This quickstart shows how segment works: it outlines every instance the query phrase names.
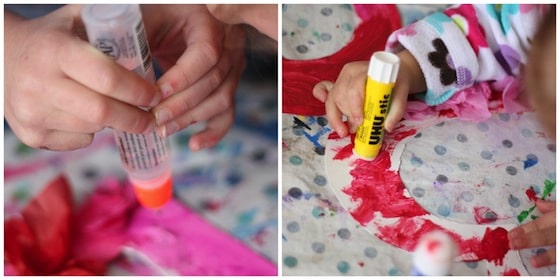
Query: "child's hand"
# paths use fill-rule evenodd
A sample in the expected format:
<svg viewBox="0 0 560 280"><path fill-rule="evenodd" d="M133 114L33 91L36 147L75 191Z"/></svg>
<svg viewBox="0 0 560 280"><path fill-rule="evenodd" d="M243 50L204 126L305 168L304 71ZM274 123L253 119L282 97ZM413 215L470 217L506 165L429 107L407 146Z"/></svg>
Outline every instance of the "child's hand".
<svg viewBox="0 0 560 280"><path fill-rule="evenodd" d="M157 133L165 137L195 123L207 121L205 130L194 135L189 141L190 149L194 150L215 145L227 132L234 122L234 103L233 99L240 77L245 66L244 44L246 39L240 26L228 26L215 19L208 11L205 5L148 5L142 6L153 55L166 72L158 81L165 99L157 106L152 109L157 121Z"/></svg>
<svg viewBox="0 0 560 280"><path fill-rule="evenodd" d="M70 150L87 146L92 142L94 133L106 126L133 133L150 132L155 128L155 120L152 114L138 108L138 106L153 106L159 103L161 96L155 86L128 70L122 67L88 43L80 19L80 5L67 5L45 16L31 20L27 20L5 11L5 53L4 115L11 128L22 142L32 147L56 150Z"/></svg>
<svg viewBox="0 0 560 280"><path fill-rule="evenodd" d="M530 222L513 229L508 234L510 249L520 249L531 248L556 244L556 224L555 201L538 200L536 203L537 207L543 214L542 216ZM556 256L555 249L553 249L532 257L531 264L534 267L539 267L551 265L556 263Z"/></svg>
<svg viewBox="0 0 560 280"><path fill-rule="evenodd" d="M363 120L363 106L365 95L365 83L367 79L368 61L350 62L344 66L335 83L324 81L319 82L313 89L313 95L318 99L325 103L326 109L327 117L332 128L342 137L347 136L349 132L354 133ZM403 117L406 109L407 98L409 93L414 93L421 92L426 90L426 84L421 70L416 60L409 52L405 50L399 53L400 63L399 72L392 95L391 107L385 122L385 129L390 132ZM342 118L344 114L348 120L348 127L343 123Z"/></svg>

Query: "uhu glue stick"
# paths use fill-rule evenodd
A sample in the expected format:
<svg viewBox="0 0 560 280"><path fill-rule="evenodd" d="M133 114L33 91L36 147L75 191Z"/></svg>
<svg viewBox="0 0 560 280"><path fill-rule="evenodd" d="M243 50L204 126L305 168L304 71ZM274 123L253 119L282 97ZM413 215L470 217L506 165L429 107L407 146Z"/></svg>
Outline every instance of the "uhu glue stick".
<svg viewBox="0 0 560 280"><path fill-rule="evenodd" d="M384 134L384 125L389 109L392 93L397 76L399 65L399 58L394 54L387 52L375 52L372 56L370 60L366 85L366 93L364 103L364 120L357 130L353 152L359 157L366 160L372 160L376 158L381 148Z"/></svg>
<svg viewBox="0 0 560 280"><path fill-rule="evenodd" d="M155 82L155 77L151 57L139 5L135 4L123 5L94 5L84 5L81 13L88 37L89 42L94 45L97 49L110 56L118 63L127 69L133 71L150 82ZM145 207L155 209L161 208L172 197L172 184L169 145L166 139L158 136L155 131L144 134L134 134L115 130L115 137L122 163L134 188L138 201Z"/></svg>

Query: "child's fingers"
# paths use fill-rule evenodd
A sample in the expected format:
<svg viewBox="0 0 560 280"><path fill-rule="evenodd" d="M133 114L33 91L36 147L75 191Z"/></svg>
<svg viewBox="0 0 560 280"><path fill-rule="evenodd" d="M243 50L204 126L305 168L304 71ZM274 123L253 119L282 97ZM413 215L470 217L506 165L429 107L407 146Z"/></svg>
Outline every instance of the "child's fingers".
<svg viewBox="0 0 560 280"><path fill-rule="evenodd" d="M152 113L97 93L69 79L60 79L52 84L53 92L50 93L52 100L52 104L59 109L67 112L85 121L98 125L111 127L118 130L133 133L145 133L153 131L155 127L155 120Z"/></svg>
<svg viewBox="0 0 560 280"><path fill-rule="evenodd" d="M551 249L544 252L545 253L538 254L532 257L531 260L531 265L536 268L555 264L556 262L556 254L555 249Z"/></svg>
<svg viewBox="0 0 560 280"><path fill-rule="evenodd" d="M312 92L314 97L320 101L324 103L326 102L328 95L330 91L333 87L334 83L330 81L321 81L315 85Z"/></svg>
<svg viewBox="0 0 560 280"><path fill-rule="evenodd" d="M161 99L161 95L156 86L136 74L117 64L108 56L97 50L84 41L72 38L62 45L60 51L57 57L60 68L65 75L94 91L118 100L132 105L149 107L157 105Z"/></svg>
<svg viewBox="0 0 560 280"><path fill-rule="evenodd" d="M234 117L234 109L232 108L225 111L216 116L212 117L206 124L206 128L204 130L193 135L189 141L189 146L192 151L197 151L203 148L207 148L211 147L215 145L225 136L229 129L233 125Z"/></svg>
<svg viewBox="0 0 560 280"><path fill-rule="evenodd" d="M222 24L209 15L206 10L207 16L202 13L189 15L189 22L183 33L186 49L173 66L158 80L158 84L162 86L166 85L172 88L170 94L188 88L194 84L214 67L219 60L222 52L222 43L224 39L224 29Z"/></svg>
<svg viewBox="0 0 560 280"><path fill-rule="evenodd" d="M395 128L397 124L403 117L405 113L407 104L407 100L409 92L409 87L408 83L403 82L399 82L397 79L393 92L390 109L385 122L385 128L389 133Z"/></svg>
<svg viewBox="0 0 560 280"><path fill-rule="evenodd" d="M522 225L511 230L508 234L509 244L512 249L518 249L529 248L547 245L551 245L556 243L556 228L555 230L556 220L555 213L548 213L528 223Z"/></svg>
<svg viewBox="0 0 560 280"><path fill-rule="evenodd" d="M539 211L544 214L552 211L555 211L556 205L556 201L552 201L539 199L540 200L537 200L536 204Z"/></svg>
<svg viewBox="0 0 560 280"><path fill-rule="evenodd" d="M327 117L330 125L337 133L341 137L345 137L348 133L348 129L342 120L342 113L335 102L332 92L328 96L325 105Z"/></svg>

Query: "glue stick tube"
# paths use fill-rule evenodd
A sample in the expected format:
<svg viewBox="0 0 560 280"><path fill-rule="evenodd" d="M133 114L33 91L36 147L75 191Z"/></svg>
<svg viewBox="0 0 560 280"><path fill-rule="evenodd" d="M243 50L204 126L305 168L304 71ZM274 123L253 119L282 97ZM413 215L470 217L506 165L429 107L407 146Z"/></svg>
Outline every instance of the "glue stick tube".
<svg viewBox="0 0 560 280"><path fill-rule="evenodd" d="M420 239L413 254L413 265L410 274L412 276L449 276L454 259L457 253L457 246L455 241L446 233L438 230L428 233Z"/></svg>
<svg viewBox="0 0 560 280"><path fill-rule="evenodd" d="M353 152L359 157L366 160L373 160L378 154L381 148L384 134L384 123L389 110L390 102L399 67L400 60L397 55L387 52L375 52L372 56L370 60L366 85L366 91L364 103L364 118L362 124L359 126L356 134Z"/></svg>
<svg viewBox="0 0 560 280"><path fill-rule="evenodd" d="M88 37L89 42L94 45L97 49L110 56L118 63L127 69L133 71L148 81L155 82L155 77L149 48L145 32L139 5L135 4L125 5L93 5L83 5L81 13ZM144 207L158 209L171 199L172 185L169 144L167 140L158 136L155 131L144 134L134 134L115 130L115 140L119 150L121 161L134 188L137 199ZM150 108L141 108L147 110Z"/></svg>

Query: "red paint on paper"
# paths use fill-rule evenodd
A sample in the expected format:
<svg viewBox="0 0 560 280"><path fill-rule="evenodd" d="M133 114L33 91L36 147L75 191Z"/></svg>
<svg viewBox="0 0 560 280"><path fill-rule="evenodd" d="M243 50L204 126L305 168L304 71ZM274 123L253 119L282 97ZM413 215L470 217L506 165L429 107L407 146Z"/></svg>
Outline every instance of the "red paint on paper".
<svg viewBox="0 0 560 280"><path fill-rule="evenodd" d="M505 271L504 270L503 276L521 276L521 275L517 269L509 269Z"/></svg>
<svg viewBox="0 0 560 280"><path fill-rule="evenodd" d="M531 187L525 191L526 194L530 201L536 202L537 200L536 192L534 191L533 187Z"/></svg>

